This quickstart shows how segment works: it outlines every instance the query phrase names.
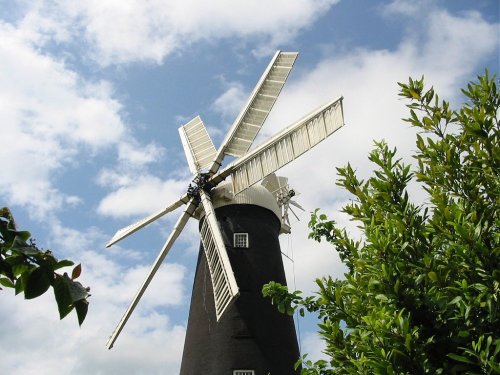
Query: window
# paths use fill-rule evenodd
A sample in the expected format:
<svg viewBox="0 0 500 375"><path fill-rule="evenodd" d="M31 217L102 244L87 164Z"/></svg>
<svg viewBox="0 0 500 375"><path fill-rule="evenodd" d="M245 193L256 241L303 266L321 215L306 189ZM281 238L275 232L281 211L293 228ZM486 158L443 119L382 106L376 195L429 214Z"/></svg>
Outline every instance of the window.
<svg viewBox="0 0 500 375"><path fill-rule="evenodd" d="M247 248L249 247L248 234L249 233L234 233L234 247L237 248Z"/></svg>
<svg viewBox="0 0 500 375"><path fill-rule="evenodd" d="M253 370L234 370L233 373L233 375L255 375L255 371Z"/></svg>

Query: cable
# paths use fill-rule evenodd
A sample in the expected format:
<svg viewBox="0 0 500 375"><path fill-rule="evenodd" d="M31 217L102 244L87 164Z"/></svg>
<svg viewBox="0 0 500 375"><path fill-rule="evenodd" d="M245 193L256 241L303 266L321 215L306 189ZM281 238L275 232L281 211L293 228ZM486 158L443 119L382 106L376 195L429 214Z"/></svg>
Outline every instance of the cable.
<svg viewBox="0 0 500 375"><path fill-rule="evenodd" d="M206 283L207 279L206 274L207 276L207 271L208 259L204 258L206 259L204 270L203 281L203 304L205 311L207 315L209 326L208 325L209 334L211 331L211 319L210 315L206 306Z"/></svg>
<svg viewBox="0 0 500 375"><path fill-rule="evenodd" d="M294 292L295 291L297 290L296 278L295 267L293 248L292 233L288 234L288 240L287 253L289 255L291 251L291 257L289 256L286 257L292 261L292 268ZM301 318L298 312L299 311L296 311L297 331L299 350L300 355L302 355L301 342L300 317Z"/></svg>

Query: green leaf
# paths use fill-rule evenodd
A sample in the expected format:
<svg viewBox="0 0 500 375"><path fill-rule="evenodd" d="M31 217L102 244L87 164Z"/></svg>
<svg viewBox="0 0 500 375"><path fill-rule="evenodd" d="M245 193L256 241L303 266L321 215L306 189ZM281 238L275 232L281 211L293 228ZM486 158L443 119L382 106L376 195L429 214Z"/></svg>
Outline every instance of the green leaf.
<svg viewBox="0 0 500 375"><path fill-rule="evenodd" d="M421 284L425 277L425 274L423 274L419 275L415 280L415 283L417 286Z"/></svg>
<svg viewBox="0 0 500 375"><path fill-rule="evenodd" d="M66 275L56 277L53 288L54 290L54 294L58 307L60 319L62 319L69 314L73 308L73 302L69 286L71 280Z"/></svg>
<svg viewBox="0 0 500 375"><path fill-rule="evenodd" d="M75 302L74 306L77 314L79 325L81 326L85 319L88 311L88 306L89 304L87 300L80 300L76 302Z"/></svg>
<svg viewBox="0 0 500 375"><path fill-rule="evenodd" d="M58 261L54 266L54 270L61 269L59 268L68 267L74 265L74 262L73 262L69 260L60 260L62 261Z"/></svg>
<svg viewBox="0 0 500 375"><path fill-rule="evenodd" d="M461 330L460 332L459 330L458 337L465 338L470 336L470 333L469 332L465 330Z"/></svg>
<svg viewBox="0 0 500 375"><path fill-rule="evenodd" d="M90 296L88 288L84 288L81 284L70 279L67 274L61 275L56 274L53 270L74 265L72 261L64 260L58 262L50 250L42 251L32 241L28 242L32 235L27 231L18 231L11 213L9 209L5 207L0 210L0 285L15 289L15 295L23 292L26 299L36 298L46 292L51 285L54 287L54 293L61 319L66 316L76 305L79 324L83 322L87 314L89 302L85 299ZM72 278L77 279L81 273L81 264L72 269Z"/></svg>
<svg viewBox="0 0 500 375"><path fill-rule="evenodd" d="M30 272L28 277L24 286L24 294L26 299L32 299L38 297L46 292L50 286L52 281L53 275L52 273L43 267L39 267Z"/></svg>
<svg viewBox="0 0 500 375"><path fill-rule="evenodd" d="M25 241L18 237L16 237L11 247L11 251L16 252L14 253L22 254L26 256L30 256L39 254L40 252L36 247L28 244Z"/></svg>
<svg viewBox="0 0 500 375"><path fill-rule="evenodd" d="M461 296L456 296L458 297L452 298L454 299L447 304L451 305L456 304L460 301L463 299L462 298Z"/></svg>
<svg viewBox="0 0 500 375"><path fill-rule="evenodd" d="M340 288L335 288L335 293L334 291L335 297L335 301L338 306L342 306L342 297Z"/></svg>
<svg viewBox="0 0 500 375"><path fill-rule="evenodd" d="M433 271L429 271L427 275L428 275L429 279L433 280L431 281L437 282L438 278L437 274Z"/></svg>
<svg viewBox="0 0 500 375"><path fill-rule="evenodd" d="M3 256L0 256L0 275L4 275L11 280L14 280L15 277L13 273L12 267L10 263L3 259Z"/></svg>
<svg viewBox="0 0 500 375"><path fill-rule="evenodd" d="M409 89L409 92L411 96L415 99L420 100L420 96L417 92L412 89Z"/></svg>
<svg viewBox="0 0 500 375"><path fill-rule="evenodd" d="M16 231L15 233L18 238L22 241L26 242L31 237L31 233L28 231Z"/></svg>
<svg viewBox="0 0 500 375"><path fill-rule="evenodd" d="M387 300L388 302L388 299L386 295L382 294L377 294L379 295L376 295L375 299L386 302Z"/></svg>
<svg viewBox="0 0 500 375"><path fill-rule="evenodd" d="M286 310L286 308L283 302L279 302L277 306L278 310L280 313L284 314Z"/></svg>
<svg viewBox="0 0 500 375"><path fill-rule="evenodd" d="M18 277L15 283L15 295L17 295L24 291L24 286L25 282L24 279L26 279L29 272L26 272L22 274L21 275L19 278Z"/></svg>
<svg viewBox="0 0 500 375"><path fill-rule="evenodd" d="M474 364L476 364L475 363L466 357L452 353L446 355L449 357L451 357L450 358L463 363Z"/></svg>
<svg viewBox="0 0 500 375"><path fill-rule="evenodd" d="M399 294L400 284L400 283L399 279L398 279L395 284L393 290L394 288L394 292L397 294Z"/></svg>
<svg viewBox="0 0 500 375"><path fill-rule="evenodd" d="M2 277L0 277L0 284L6 287L10 288L14 288L15 286L13 282L8 278Z"/></svg>
<svg viewBox="0 0 500 375"><path fill-rule="evenodd" d="M409 334L406 334L405 339L405 347L408 349L406 350L411 350L411 344L412 338L411 334L407 333Z"/></svg>
<svg viewBox="0 0 500 375"><path fill-rule="evenodd" d="M17 277L28 272L29 274L30 270L37 268L35 267L37 266L28 263L23 256L19 256L19 259L21 259L21 262L17 262L17 259L13 259L18 257L14 257L9 258L9 261L16 260L13 262L12 269L13 273L15 277Z"/></svg>
<svg viewBox="0 0 500 375"><path fill-rule="evenodd" d="M85 299L90 295L89 292L88 288L82 287L84 286L80 283L75 281L69 280L69 291L71 296L72 302L74 302Z"/></svg>

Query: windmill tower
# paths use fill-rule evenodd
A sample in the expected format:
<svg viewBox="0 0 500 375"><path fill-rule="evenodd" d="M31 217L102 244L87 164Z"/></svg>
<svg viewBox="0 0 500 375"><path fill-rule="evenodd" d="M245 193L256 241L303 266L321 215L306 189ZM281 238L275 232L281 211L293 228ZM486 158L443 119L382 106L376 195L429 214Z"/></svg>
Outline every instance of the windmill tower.
<svg viewBox="0 0 500 375"><path fill-rule="evenodd" d="M285 179L275 176L274 172L307 151L343 126L342 97L334 99L315 110L253 150L249 150L281 90L298 54L277 51L218 150L214 146L199 115L178 130L179 131L190 169L194 177L186 192L180 199L148 217L117 232L107 245L108 247L181 206L185 207L144 282L107 343L107 348L111 348L156 272L190 217L199 219L201 241L193 289L181 370L182 375L212 374L217 375L288 375L293 373L293 366L299 355L293 321L291 317L278 313L261 294L262 285L272 280L286 284L278 238L280 232L289 232L288 209L293 192L289 189ZM219 171L225 155L235 156L235 160Z"/></svg>

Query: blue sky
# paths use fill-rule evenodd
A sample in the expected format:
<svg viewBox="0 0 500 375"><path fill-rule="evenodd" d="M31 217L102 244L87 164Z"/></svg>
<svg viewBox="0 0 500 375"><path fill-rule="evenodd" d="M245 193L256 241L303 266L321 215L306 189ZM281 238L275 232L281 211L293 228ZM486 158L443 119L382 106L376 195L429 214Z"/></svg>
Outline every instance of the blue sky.
<svg viewBox="0 0 500 375"><path fill-rule="evenodd" d="M493 0L459 1L402 0L386 1L309 0L285 1L83 1L0 1L0 118L1 134L0 204L11 207L21 228L29 229L40 245L83 264L82 282L93 289L87 322L80 329L73 315L60 322L52 295L28 302L13 296L10 290L1 290L0 321L1 373L25 374L176 374L179 368L198 243L196 223L190 223L178 241L111 352L104 345L150 267L179 213L175 213L108 250L103 246L116 230L177 199L191 180L176 128L200 114L217 147L276 50L299 51L299 58L256 144L333 97L343 95L346 126L281 172L301 194L297 200L307 210L294 225L292 235L281 238L283 252L293 256L295 264L284 258L289 284L305 291L314 291L314 278L327 273L341 277L343 269L333 249L307 240L308 213L318 207L355 233L357 229L338 211L350 197L334 185L336 167L351 162L364 177L372 170L366 158L374 139L385 139L399 150L401 156L410 162L414 146L414 131L399 119L406 116L405 103L398 99L396 82L423 75L439 94L457 106L464 102L458 90L486 68L497 74L499 69L499 3ZM301 349L317 357L322 349L312 316L300 320ZM414 188L415 200L422 199L421 191Z"/></svg>

